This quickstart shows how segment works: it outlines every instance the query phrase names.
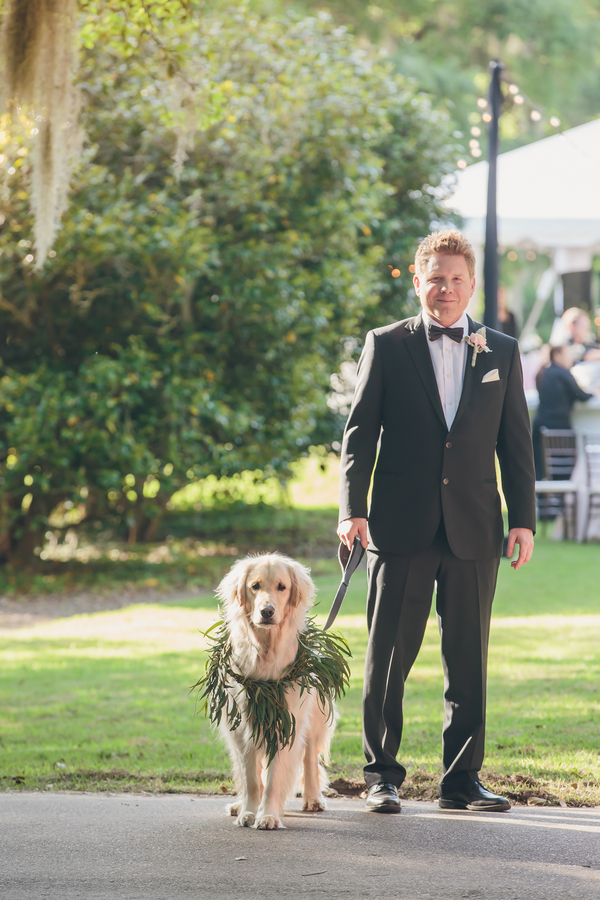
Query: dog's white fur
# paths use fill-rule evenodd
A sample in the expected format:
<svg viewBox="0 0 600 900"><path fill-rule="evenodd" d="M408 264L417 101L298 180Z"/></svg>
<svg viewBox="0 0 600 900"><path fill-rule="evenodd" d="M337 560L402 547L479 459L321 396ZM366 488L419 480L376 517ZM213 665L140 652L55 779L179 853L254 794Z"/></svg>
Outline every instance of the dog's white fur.
<svg viewBox="0 0 600 900"><path fill-rule="evenodd" d="M237 561L217 589L230 632L235 668L243 675L256 680L276 680L295 659L298 648L298 635L305 626L307 614L314 600L315 588L308 569L293 559L275 553ZM221 729L230 753L239 800L228 807L229 815L236 816L237 825L266 829L283 828L282 819L285 803L302 780L303 810L317 811L325 808L323 792L328 783L320 756L327 762L335 721L328 718L314 693L306 692L300 697L298 690L289 690L286 695L288 706L296 721L296 738L292 745L279 750L271 763L267 766L264 750L252 742L250 725L245 714L239 727L231 732L226 721L222 721ZM232 688L240 705L243 709L243 689Z"/></svg>

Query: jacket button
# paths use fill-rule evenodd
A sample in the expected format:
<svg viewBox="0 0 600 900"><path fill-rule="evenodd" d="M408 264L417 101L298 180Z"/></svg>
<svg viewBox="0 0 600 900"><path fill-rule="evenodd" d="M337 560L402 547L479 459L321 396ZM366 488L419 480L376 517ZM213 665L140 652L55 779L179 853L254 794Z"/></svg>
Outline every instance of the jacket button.
<svg viewBox="0 0 600 900"><path fill-rule="evenodd" d="M450 449L452 446L452 442L448 441L445 445L447 449Z"/></svg>
<svg viewBox="0 0 600 900"><path fill-rule="evenodd" d="M449 484L449 480L447 477L443 479L443 484L445 485Z"/></svg>

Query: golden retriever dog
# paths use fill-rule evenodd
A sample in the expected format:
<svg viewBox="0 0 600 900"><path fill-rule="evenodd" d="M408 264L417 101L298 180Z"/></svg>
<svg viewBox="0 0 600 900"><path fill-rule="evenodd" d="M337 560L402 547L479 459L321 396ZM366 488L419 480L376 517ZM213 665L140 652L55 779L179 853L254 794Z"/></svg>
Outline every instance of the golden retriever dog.
<svg viewBox="0 0 600 900"><path fill-rule="evenodd" d="M259 680L276 680L296 658L299 634L305 626L307 614L314 600L315 588L307 568L292 559L275 553L237 561L217 589L231 637L232 659L237 670L246 677ZM280 749L269 765L264 750L252 742L250 725L245 715L236 731L230 730L224 719L219 726L229 748L239 800L227 807L239 826L252 826L258 829L278 829L284 827L281 820L286 802L302 783L303 810L318 811L325 809L323 791L328 783L320 757L328 761L330 744L335 724L323 710L314 692L305 692L301 698L298 689L289 689L286 696L289 709L296 719L296 736L292 745ZM231 687L239 703L241 687Z"/></svg>

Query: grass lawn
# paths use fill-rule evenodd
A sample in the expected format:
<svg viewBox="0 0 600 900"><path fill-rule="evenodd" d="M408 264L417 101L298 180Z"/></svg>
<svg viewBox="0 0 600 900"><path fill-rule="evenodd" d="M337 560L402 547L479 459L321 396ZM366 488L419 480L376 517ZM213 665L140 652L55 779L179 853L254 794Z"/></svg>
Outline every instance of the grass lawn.
<svg viewBox="0 0 600 900"><path fill-rule="evenodd" d="M4 787L142 790L227 790L230 785L227 755L202 717L194 716L194 700L188 693L204 662L200 631L216 618L214 601L210 594L41 623L29 628L0 631L0 774ZM524 799L533 794L574 805L600 805L600 599L598 589L599 547L539 540L533 562L517 573L502 561L491 639L486 770L488 782ZM440 735L442 720L442 680L436 623L432 617L420 656L407 685L405 738L401 758L409 769L408 795L433 797L439 775ZM343 701L332 756L332 778L361 775L360 702L366 635L364 620L365 572L359 571L353 580L338 623L354 650L352 687ZM340 576L333 560L316 560L313 571L319 588L319 615L326 615Z"/></svg>

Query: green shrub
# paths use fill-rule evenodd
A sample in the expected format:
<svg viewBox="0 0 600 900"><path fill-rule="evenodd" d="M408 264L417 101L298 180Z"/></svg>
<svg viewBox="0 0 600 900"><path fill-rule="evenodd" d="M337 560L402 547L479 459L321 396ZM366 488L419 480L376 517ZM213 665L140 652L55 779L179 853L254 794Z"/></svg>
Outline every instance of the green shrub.
<svg viewBox="0 0 600 900"><path fill-rule="evenodd" d="M0 476L2 480L0 550L10 559L28 558L41 543L50 511L65 500L85 507L85 515L127 522L130 541L152 539L171 495L188 481L251 470L280 475L314 443L329 446L339 435L340 419L327 405L330 380L342 361L358 351L365 327L399 317L404 308L406 264L417 240L441 212L434 188L453 165L446 121L410 85L370 59L325 17L298 22L256 17L240 6L236 12L185 24L190 76L200 85L207 65L227 102L222 121L195 135L179 181L170 164L176 142L144 59L122 60L98 50L90 54L80 76L87 101L84 117L89 143L53 256L40 273L34 271L27 203L28 149L4 132L7 194L0 236ZM394 263L404 274L394 281L387 266Z"/></svg>

